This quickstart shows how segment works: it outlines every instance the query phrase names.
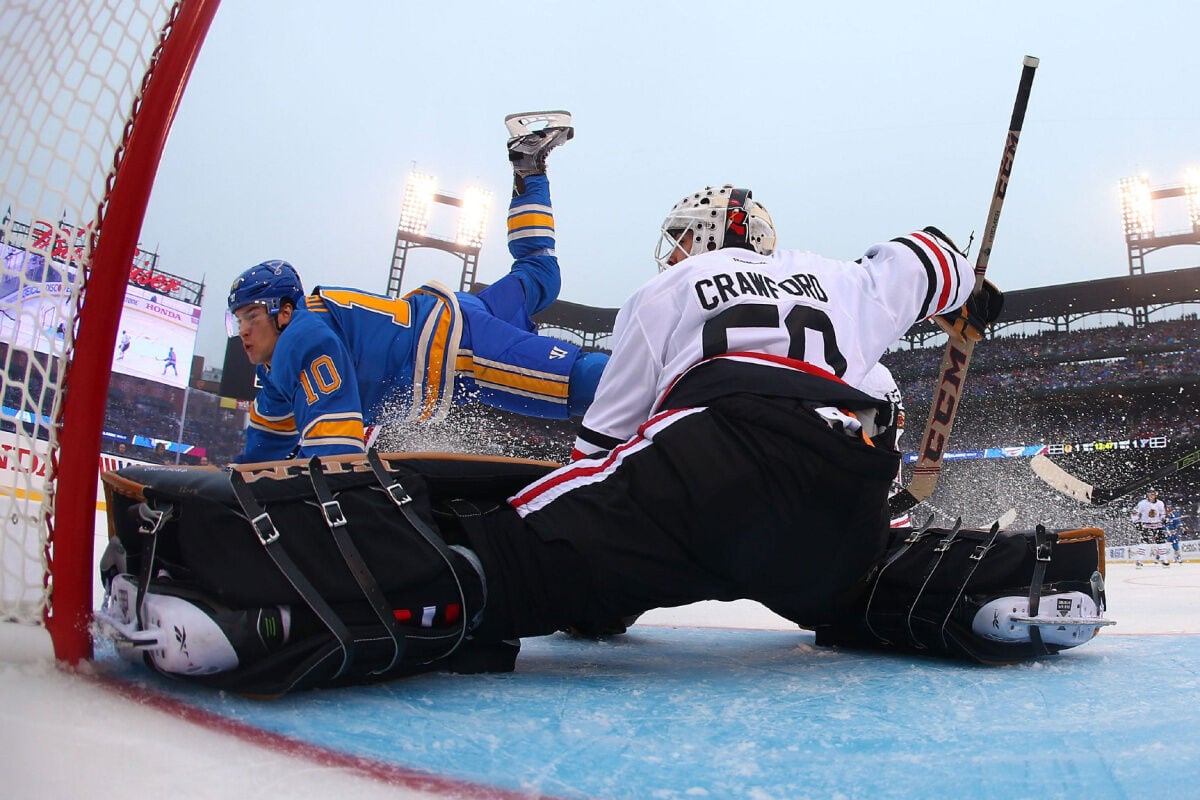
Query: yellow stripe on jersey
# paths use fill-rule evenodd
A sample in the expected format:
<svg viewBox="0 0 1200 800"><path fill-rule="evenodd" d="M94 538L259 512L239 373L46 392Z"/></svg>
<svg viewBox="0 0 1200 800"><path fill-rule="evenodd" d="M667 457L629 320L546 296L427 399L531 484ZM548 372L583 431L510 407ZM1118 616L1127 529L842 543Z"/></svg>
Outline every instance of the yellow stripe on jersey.
<svg viewBox="0 0 1200 800"><path fill-rule="evenodd" d="M543 204L524 204L511 209L507 219L508 241L525 238L534 237L547 237L551 238L555 237L554 219L551 207Z"/></svg>
<svg viewBox="0 0 1200 800"><path fill-rule="evenodd" d="M251 405L249 413L249 425L258 429L269 432L283 434L295 434L297 431L294 417L291 413L283 416L267 416L259 413L257 399Z"/></svg>
<svg viewBox="0 0 1200 800"><path fill-rule="evenodd" d="M530 234L524 233L520 229L536 228L542 230L548 230L551 236L554 231L554 219L552 215L539 213L528 213L514 216L508 219L508 229L511 236L515 234L524 236Z"/></svg>
<svg viewBox="0 0 1200 800"><path fill-rule="evenodd" d="M447 349L452 328L453 316L450 309L443 306L433 320L432 334L429 340L428 364L424 385L425 391L421 402L420 419L426 420L432 417L438 409L438 405L447 389Z"/></svg>
<svg viewBox="0 0 1200 800"><path fill-rule="evenodd" d="M485 386L531 397L535 397L553 401L566 401L568 394L568 377L534 370L525 370L497 362L475 359L470 370L476 382Z"/></svg>
<svg viewBox="0 0 1200 800"><path fill-rule="evenodd" d="M313 420L304 430L302 438L302 445L306 446L326 444L333 444L333 440L353 442L362 445L364 438L364 427L361 415L357 414L342 414L338 415L322 415Z"/></svg>
<svg viewBox="0 0 1200 800"><path fill-rule="evenodd" d="M411 324L412 309L405 298L421 290L416 290L400 298L376 295L352 289L318 288L322 302L320 310L326 312L325 301L346 309L359 308L390 316L395 324L407 327Z"/></svg>
<svg viewBox="0 0 1200 800"><path fill-rule="evenodd" d="M432 281L409 294L424 293L434 295L442 302L437 310L428 316L418 338L414 364L412 405L409 415L409 419L441 419L448 413L453 392L453 379L462 333L461 314L456 296L447 288Z"/></svg>

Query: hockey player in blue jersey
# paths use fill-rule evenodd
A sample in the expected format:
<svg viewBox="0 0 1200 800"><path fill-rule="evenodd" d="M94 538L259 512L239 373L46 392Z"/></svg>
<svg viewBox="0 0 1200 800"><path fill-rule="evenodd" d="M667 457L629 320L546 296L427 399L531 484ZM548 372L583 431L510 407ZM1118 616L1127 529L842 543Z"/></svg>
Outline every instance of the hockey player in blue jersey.
<svg viewBox="0 0 1200 800"><path fill-rule="evenodd" d="M549 151L573 137L569 113L539 112L506 117L514 182L508 217L508 244L514 263L508 274L476 295L451 291L437 283L426 284L398 299L342 287L318 287L305 297L298 272L284 260L267 261L244 272L230 288L227 319L231 335L238 335L262 386L251 407L244 452L235 460L240 463L364 451L364 426L377 422L386 402L405 404L409 421L444 418L452 403L469 397L498 408L537 417L563 419L581 415L590 403L608 355L580 352L579 346L537 334L531 318L557 299L560 283L546 161Z"/></svg>
<svg viewBox="0 0 1200 800"><path fill-rule="evenodd" d="M1173 550L1173 559L1176 564L1182 563L1180 538L1186 532L1182 516L1172 503L1165 503L1164 527L1166 534L1166 540Z"/></svg>

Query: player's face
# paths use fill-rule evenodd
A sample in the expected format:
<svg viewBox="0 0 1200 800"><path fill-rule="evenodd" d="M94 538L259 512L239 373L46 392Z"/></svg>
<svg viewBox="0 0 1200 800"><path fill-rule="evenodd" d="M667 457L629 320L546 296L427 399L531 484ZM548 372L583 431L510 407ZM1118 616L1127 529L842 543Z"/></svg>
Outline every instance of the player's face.
<svg viewBox="0 0 1200 800"><path fill-rule="evenodd" d="M256 365L269 364L280 333L275 321L262 305L252 304L233 312L238 322L238 334L250 363ZM285 307L279 311L280 315L291 310Z"/></svg>
<svg viewBox="0 0 1200 800"><path fill-rule="evenodd" d="M672 231L671 234L675 241L674 247L666 262L668 266L673 266L690 256L689 248L690 240L681 241L686 231Z"/></svg>

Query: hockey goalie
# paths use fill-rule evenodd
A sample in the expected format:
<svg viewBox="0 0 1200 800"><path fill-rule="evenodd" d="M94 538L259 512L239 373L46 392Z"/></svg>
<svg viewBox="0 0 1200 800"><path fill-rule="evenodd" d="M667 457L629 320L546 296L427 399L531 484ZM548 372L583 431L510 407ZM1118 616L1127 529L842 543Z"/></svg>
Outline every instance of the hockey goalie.
<svg viewBox="0 0 1200 800"><path fill-rule="evenodd" d="M1055 653L1085 643L1104 625L1103 532L1094 529L1018 532L921 527L894 529L864 571L843 570L823 557L797 558L789 544L774 551L751 528L730 532L765 562L786 559L789 582L781 586L765 565L758 584L682 553L669 560L623 533L621 520L596 507L578 529L607 531L606 537L530 528L516 509L520 496L560 474L551 463L506 458L423 454L372 453L242 466L230 472L187 468L131 467L103 475L109 502L110 544L100 564L106 595L97 626L127 658L141 658L156 671L247 694L273 696L298 688L378 681L428 671L511 671L521 638L573 628L598 630L652 608L742 597L758 600L816 634L818 644L893 649L993 663L1008 663ZM799 525L795 537L809 554L821 551Z"/></svg>

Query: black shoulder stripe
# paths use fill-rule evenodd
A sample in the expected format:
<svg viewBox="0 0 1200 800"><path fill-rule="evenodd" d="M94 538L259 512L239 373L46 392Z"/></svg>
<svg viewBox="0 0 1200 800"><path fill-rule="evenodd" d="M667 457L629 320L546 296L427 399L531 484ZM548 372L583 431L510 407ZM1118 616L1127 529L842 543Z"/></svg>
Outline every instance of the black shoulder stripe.
<svg viewBox="0 0 1200 800"><path fill-rule="evenodd" d="M936 286L938 282L935 268L927 253L916 243L907 237L897 237L893 242L900 243L912 250L921 262L927 274L927 289L918 320L923 320L930 315L930 307L932 303Z"/></svg>
<svg viewBox="0 0 1200 800"><path fill-rule="evenodd" d="M611 450L626 440L616 438L599 433L580 424L580 426L576 436L592 445L605 450Z"/></svg>

